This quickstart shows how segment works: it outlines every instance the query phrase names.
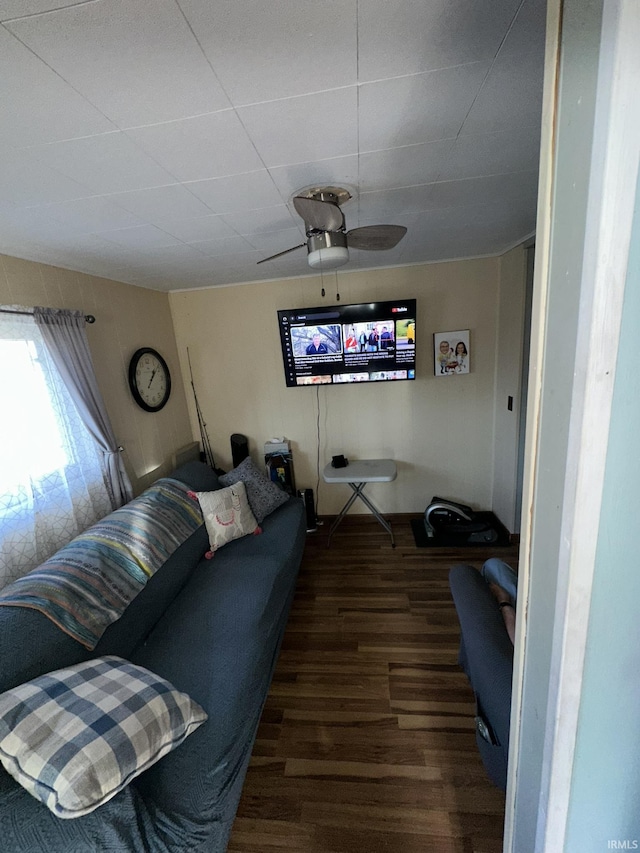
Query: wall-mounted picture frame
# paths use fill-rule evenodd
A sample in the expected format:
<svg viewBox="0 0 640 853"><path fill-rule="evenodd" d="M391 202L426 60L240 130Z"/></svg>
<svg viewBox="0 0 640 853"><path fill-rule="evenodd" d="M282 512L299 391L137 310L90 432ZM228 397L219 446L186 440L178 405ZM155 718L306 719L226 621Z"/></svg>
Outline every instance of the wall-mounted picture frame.
<svg viewBox="0 0 640 853"><path fill-rule="evenodd" d="M436 377L442 377L470 373L470 330L458 330L434 333L434 373Z"/></svg>

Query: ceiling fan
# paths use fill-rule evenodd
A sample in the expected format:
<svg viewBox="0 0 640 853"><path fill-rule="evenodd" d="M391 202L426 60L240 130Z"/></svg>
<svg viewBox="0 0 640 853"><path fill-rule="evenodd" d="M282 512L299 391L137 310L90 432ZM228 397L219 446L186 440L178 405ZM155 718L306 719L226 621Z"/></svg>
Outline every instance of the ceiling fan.
<svg viewBox="0 0 640 853"><path fill-rule="evenodd" d="M379 251L388 250L396 246L406 233L406 227L397 225L378 225L366 226L345 231L345 219L340 206L350 199L351 195L346 189L329 186L327 187L315 187L298 193L292 199L295 210L305 222L307 241L261 260L257 264L275 259L305 246L308 252L308 263L312 268L333 269L343 265L349 261L349 247L358 249Z"/></svg>

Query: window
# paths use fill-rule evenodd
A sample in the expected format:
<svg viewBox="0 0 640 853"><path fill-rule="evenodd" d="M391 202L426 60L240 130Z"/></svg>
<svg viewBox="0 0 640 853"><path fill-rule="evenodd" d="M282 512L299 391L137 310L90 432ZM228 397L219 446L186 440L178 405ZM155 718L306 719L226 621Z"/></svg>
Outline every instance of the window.
<svg viewBox="0 0 640 853"><path fill-rule="evenodd" d="M86 429L58 372L50 358L38 327L32 317L13 314L0 314L0 392L2 396L2 416L0 420L0 588L40 564L64 544L99 518L112 510L103 472L101 451Z"/></svg>

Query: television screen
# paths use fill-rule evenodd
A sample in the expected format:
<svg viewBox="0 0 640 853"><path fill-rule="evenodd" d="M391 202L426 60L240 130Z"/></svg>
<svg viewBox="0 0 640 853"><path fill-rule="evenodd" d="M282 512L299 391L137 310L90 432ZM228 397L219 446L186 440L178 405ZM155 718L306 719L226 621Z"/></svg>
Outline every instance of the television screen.
<svg viewBox="0 0 640 853"><path fill-rule="evenodd" d="M286 383L289 387L322 384L345 384L358 382L408 380L415 380L415 337L416 299L401 300L278 311L278 316Z"/></svg>

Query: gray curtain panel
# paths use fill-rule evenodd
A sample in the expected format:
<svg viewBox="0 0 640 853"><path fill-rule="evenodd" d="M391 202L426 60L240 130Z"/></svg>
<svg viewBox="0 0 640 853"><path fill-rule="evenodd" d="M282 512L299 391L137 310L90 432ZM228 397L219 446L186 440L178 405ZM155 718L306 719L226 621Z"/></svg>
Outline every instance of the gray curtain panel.
<svg viewBox="0 0 640 853"><path fill-rule="evenodd" d="M49 351L71 395L85 425L103 452L105 473L114 509L128 502L134 496L131 483L125 470L119 447L97 384L85 329L85 317L80 311L35 307L34 316Z"/></svg>

